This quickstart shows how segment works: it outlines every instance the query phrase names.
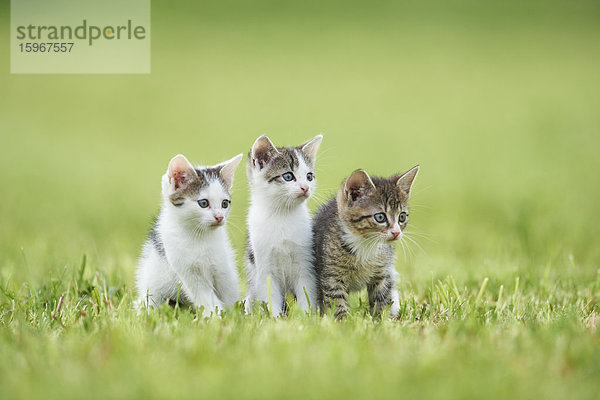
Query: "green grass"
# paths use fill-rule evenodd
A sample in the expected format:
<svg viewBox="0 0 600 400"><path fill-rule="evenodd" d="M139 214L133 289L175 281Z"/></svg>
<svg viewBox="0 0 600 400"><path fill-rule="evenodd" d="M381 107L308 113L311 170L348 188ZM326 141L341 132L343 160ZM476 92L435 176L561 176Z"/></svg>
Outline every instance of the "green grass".
<svg viewBox="0 0 600 400"><path fill-rule="evenodd" d="M302 8L263 2L256 4L164 4L153 2L151 75L9 75L9 29L0 30L0 51L5 67L0 77L0 339L0 398L231 398L521 398L534 399L595 398L600 391L600 210L599 149L600 143L600 7L593 1L491 2L369 4L307 2ZM263 132L280 144L298 144L320 132L325 135L317 167L319 198L334 194L343 178L357 167L384 176L421 164L412 201L410 229L418 243L406 255L398 248L397 265L402 311L399 321L373 321L367 314L365 293L352 297L350 318L338 324L331 317L305 316L292 306L288 319L272 319L262 312L248 317L236 308L220 319L203 319L188 309L163 308L138 317L131 307L137 258L151 219L160 205L160 177L172 155L182 152L195 162L216 163L243 151ZM247 188L243 167L237 172L229 233L240 256L244 247ZM7 4L0 6L2 26L10 26Z"/></svg>

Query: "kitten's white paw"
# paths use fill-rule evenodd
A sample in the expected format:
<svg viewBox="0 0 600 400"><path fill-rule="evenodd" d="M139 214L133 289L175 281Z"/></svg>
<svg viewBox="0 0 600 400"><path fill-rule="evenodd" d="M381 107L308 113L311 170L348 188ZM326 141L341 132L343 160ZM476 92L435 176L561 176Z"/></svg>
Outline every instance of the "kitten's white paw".
<svg viewBox="0 0 600 400"><path fill-rule="evenodd" d="M247 297L243 300L244 306L244 311L246 315L248 315L252 314L252 306L249 297Z"/></svg>
<svg viewBox="0 0 600 400"><path fill-rule="evenodd" d="M400 309L400 305L398 300L394 300L394 301L391 306L390 311L390 318L397 318L399 315Z"/></svg>

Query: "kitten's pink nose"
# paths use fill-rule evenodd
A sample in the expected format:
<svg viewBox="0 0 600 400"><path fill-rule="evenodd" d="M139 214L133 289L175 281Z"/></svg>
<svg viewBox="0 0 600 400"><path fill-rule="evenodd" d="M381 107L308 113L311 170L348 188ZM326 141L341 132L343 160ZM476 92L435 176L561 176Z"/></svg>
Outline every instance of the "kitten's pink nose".
<svg viewBox="0 0 600 400"><path fill-rule="evenodd" d="M304 193L306 194L308 192L309 188L307 185L301 185L300 187L303 192Z"/></svg>
<svg viewBox="0 0 600 400"><path fill-rule="evenodd" d="M214 217L217 222L219 223L223 221L224 217L222 216L216 216Z"/></svg>
<svg viewBox="0 0 600 400"><path fill-rule="evenodd" d="M399 231L392 231L390 232L393 237L394 240L398 238L401 232Z"/></svg>

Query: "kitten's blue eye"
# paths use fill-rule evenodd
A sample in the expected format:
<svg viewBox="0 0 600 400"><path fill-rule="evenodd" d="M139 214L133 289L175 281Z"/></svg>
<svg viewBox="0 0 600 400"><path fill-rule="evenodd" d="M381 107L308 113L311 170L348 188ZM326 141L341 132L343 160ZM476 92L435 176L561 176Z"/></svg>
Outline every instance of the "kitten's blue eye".
<svg viewBox="0 0 600 400"><path fill-rule="evenodd" d="M225 209L229 207L230 201L230 200L225 199L227 200L223 200L221 206Z"/></svg>
<svg viewBox="0 0 600 400"><path fill-rule="evenodd" d="M308 175L306 176L308 181L312 181L314 178L314 174L310 172L306 174Z"/></svg>
<svg viewBox="0 0 600 400"><path fill-rule="evenodd" d="M401 212L398 219L399 223L403 223L406 222L407 218L408 218L408 214L405 212Z"/></svg>
<svg viewBox="0 0 600 400"><path fill-rule="evenodd" d="M208 207L209 203L210 202L206 199L202 199L197 201L199 202L198 203L201 208L205 208Z"/></svg>
<svg viewBox="0 0 600 400"><path fill-rule="evenodd" d="M381 223L386 222L387 218L385 214L383 213L378 213L373 216L376 222Z"/></svg>
<svg viewBox="0 0 600 400"><path fill-rule="evenodd" d="M289 172L282 174L281 176L284 181L288 181L288 182L293 180L294 178L294 177L293 173Z"/></svg>

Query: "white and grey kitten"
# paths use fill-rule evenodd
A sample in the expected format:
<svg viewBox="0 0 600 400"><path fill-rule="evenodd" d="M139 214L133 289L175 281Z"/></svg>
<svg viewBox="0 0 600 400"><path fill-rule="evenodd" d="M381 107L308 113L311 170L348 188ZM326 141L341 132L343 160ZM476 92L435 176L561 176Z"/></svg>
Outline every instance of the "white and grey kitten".
<svg viewBox="0 0 600 400"><path fill-rule="evenodd" d="M268 303L269 296L267 283L270 278L272 315L278 316L285 312L285 296L289 291L294 295L300 308L305 311L316 307L316 281L313 263L313 258L311 220L306 201L314 192L316 183L314 169L316 155L322 140L322 135L318 135L308 142L295 148L276 148L267 136L261 136L255 142L249 154L247 164L247 174L249 182L251 203L248 216L247 274L249 287L246 302L246 311L251 312L251 303L257 301Z"/></svg>
<svg viewBox="0 0 600 400"><path fill-rule="evenodd" d="M170 161L167 172L162 176L162 188L163 206L155 224L144 246L137 273L138 303L156 307L167 301L172 304L177 301L203 309L204 317L233 305L238 298L238 280L234 254L225 227L225 220L230 212L231 198L230 193L235 172L242 158L240 154L225 162L211 167L193 167L183 155L177 155Z"/></svg>

